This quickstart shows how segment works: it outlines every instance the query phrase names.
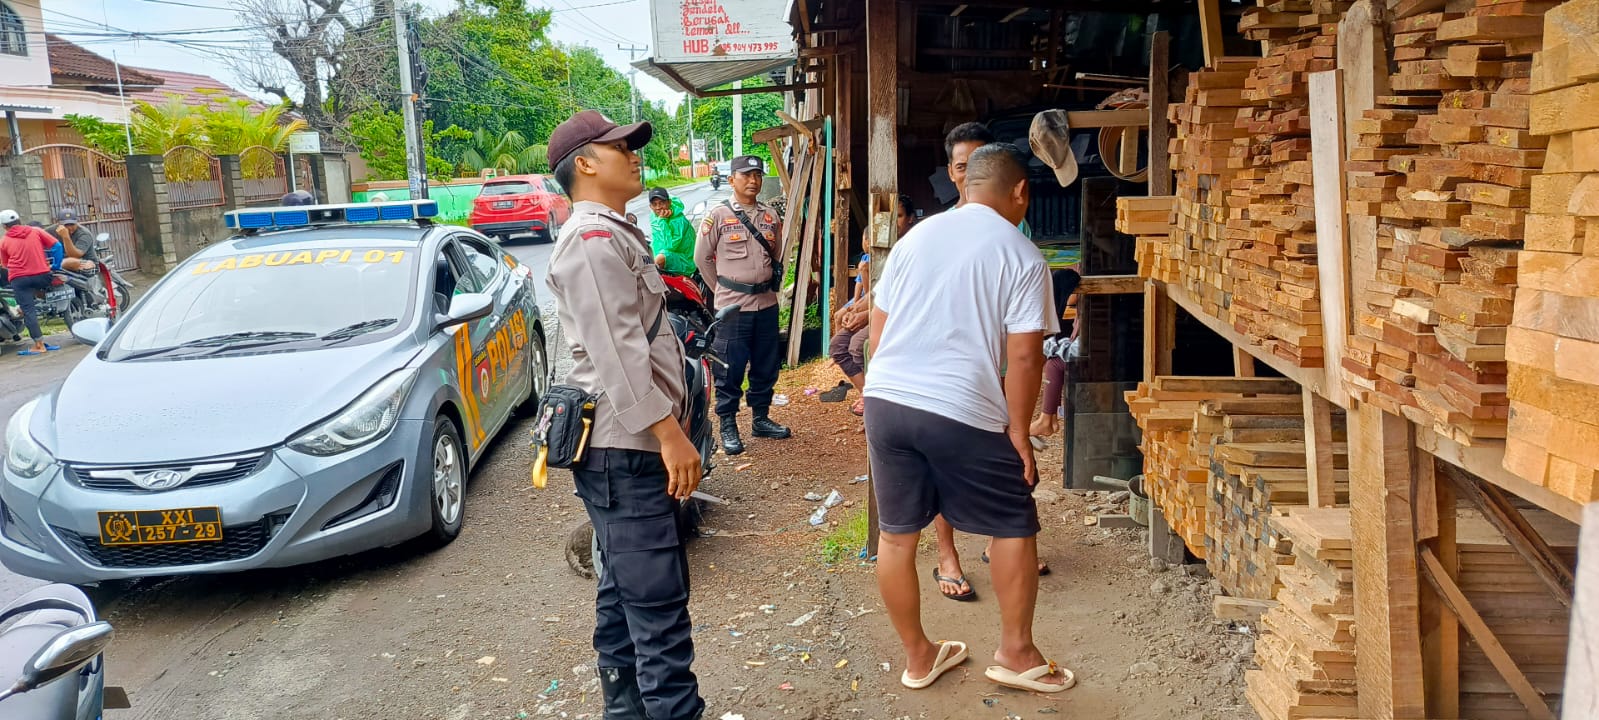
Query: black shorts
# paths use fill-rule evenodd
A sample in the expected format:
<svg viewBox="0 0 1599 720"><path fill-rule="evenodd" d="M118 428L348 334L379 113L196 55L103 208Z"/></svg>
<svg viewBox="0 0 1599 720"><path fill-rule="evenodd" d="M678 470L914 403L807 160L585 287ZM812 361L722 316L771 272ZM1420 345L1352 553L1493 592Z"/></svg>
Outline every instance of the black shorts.
<svg viewBox="0 0 1599 720"><path fill-rule="evenodd" d="M879 526L884 533L905 534L920 532L940 513L955 528L967 533L1002 538L1036 536L1040 527L1031 485L1026 484L1024 466L1010 439L1003 433L989 432L931 413L870 397L866 399L865 421L873 485L879 509Z"/></svg>

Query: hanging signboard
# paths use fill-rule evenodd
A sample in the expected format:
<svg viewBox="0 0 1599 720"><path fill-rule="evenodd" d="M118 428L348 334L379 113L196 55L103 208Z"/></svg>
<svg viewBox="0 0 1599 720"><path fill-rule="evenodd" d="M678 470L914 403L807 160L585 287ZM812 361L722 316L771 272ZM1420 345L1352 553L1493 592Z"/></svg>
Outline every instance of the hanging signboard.
<svg viewBox="0 0 1599 720"><path fill-rule="evenodd" d="M319 133L313 131L293 132L289 137L289 153L294 154L316 154L321 152Z"/></svg>
<svg viewBox="0 0 1599 720"><path fill-rule="evenodd" d="M761 60L794 57L796 50L792 31L785 14L789 0L651 0L654 32L654 61L658 63L674 63Z"/></svg>

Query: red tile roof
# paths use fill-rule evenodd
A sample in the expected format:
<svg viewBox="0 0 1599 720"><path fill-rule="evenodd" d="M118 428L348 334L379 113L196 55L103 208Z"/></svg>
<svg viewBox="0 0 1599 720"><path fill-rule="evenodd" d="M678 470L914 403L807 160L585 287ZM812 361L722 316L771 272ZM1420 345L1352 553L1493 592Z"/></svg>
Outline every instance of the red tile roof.
<svg viewBox="0 0 1599 720"><path fill-rule="evenodd" d="M63 86L108 85L114 86L117 81L116 63L54 34L46 34L49 62L54 84ZM124 86L143 86L158 85L163 81L139 69L123 66L121 75Z"/></svg>
<svg viewBox="0 0 1599 720"><path fill-rule="evenodd" d="M253 111L260 112L266 109L265 105L212 77L204 75L148 68L135 68L138 72L158 79L162 83L156 87L142 87L128 93L129 100L141 100L157 105L164 103L171 94L181 96L185 104L196 107L214 106L217 100L246 100Z"/></svg>

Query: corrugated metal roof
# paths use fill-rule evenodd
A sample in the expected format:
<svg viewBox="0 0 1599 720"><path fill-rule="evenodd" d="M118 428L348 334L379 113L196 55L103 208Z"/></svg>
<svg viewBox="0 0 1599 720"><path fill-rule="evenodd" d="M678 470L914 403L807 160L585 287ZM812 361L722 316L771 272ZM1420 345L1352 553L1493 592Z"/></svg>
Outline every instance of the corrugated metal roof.
<svg viewBox="0 0 1599 720"><path fill-rule="evenodd" d="M657 64L652 57L634 62L633 66L670 87L697 95L704 90L765 73L772 70L792 65L796 59L784 58L736 61L719 61Z"/></svg>

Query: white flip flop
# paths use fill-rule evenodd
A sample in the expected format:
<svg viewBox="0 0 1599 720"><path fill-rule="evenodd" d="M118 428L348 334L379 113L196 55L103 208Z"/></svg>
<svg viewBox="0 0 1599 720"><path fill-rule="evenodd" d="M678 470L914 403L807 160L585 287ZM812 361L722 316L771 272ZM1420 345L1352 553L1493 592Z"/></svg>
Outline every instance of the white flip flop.
<svg viewBox="0 0 1599 720"><path fill-rule="evenodd" d="M910 689L923 689L933 684L943 674L966 660L968 656L968 649L965 643L957 641L939 641L939 649L933 667L925 677L918 679L910 678L908 670L902 671L901 684Z"/></svg>
<svg viewBox="0 0 1599 720"><path fill-rule="evenodd" d="M1020 673L998 665L990 666L985 670L985 676L995 683L1011 688L1043 693L1059 692L1075 686L1075 676L1071 671L1050 661L1044 664ZM1057 685L1040 681L1039 679L1060 672L1066 682Z"/></svg>

